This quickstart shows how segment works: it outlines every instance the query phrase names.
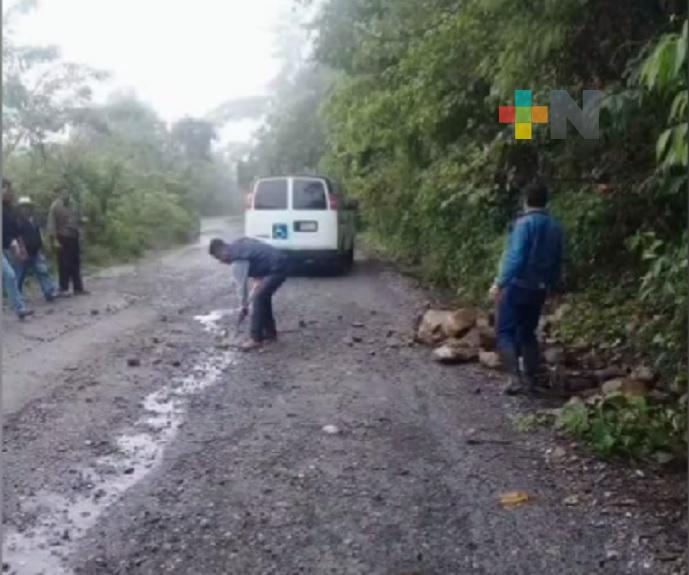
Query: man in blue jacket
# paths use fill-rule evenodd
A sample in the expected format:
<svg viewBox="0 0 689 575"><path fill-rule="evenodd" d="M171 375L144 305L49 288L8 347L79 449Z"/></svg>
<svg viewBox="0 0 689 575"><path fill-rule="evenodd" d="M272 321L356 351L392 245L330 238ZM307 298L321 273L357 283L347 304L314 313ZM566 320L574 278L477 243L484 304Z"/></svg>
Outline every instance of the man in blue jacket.
<svg viewBox="0 0 689 575"><path fill-rule="evenodd" d="M283 253L268 244L247 238L242 238L229 244L220 239L212 239L209 250L209 254L224 264L231 264L235 262L248 262L248 276L255 279L257 284L254 290L253 307L251 318L251 340L245 343L242 347L246 352L259 347L266 341L274 341L277 337L276 326L272 306L272 297L286 280L288 271L288 259Z"/></svg>
<svg viewBox="0 0 689 575"><path fill-rule="evenodd" d="M497 303L497 327L498 344L504 366L510 377L510 381L504 392L511 395L522 392L525 384L529 394L535 390L535 377L539 364L539 352L536 332L543 306L548 295L558 290L561 278L563 243L563 233L560 223L545 211L548 200L548 189L543 183L535 182L525 189L525 212L518 218L510 235L509 242L503 257L499 275L490 291ZM523 359L524 373L522 377L519 366L520 352Z"/></svg>

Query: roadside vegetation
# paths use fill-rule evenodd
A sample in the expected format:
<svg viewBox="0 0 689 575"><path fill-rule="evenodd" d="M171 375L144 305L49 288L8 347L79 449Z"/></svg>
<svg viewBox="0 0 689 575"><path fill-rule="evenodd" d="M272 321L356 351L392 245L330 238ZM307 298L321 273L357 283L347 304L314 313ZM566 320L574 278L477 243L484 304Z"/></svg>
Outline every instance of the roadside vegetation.
<svg viewBox="0 0 689 575"><path fill-rule="evenodd" d="M673 399L662 407L634 399L571 407L561 426L590 441L603 454L686 453L687 327L687 34L686 3L667 0L537 0L529 3L509 0L326 0L309 23L314 54L276 90L274 110L245 170L247 177L285 171L324 171L340 180L347 192L360 200L370 241L390 257L415 270L431 284L452 288L463 303L486 305L486 291L493 278L508 227L518 208L520 187L537 173L547 178L554 190L552 209L567 230L567 293L555 334L560 341L583 352L592 351L606 362L648 364L658 376L658 386ZM550 140L548 126L535 126L532 141L514 141L512 127L498 124L497 106L514 104L514 89L533 89L535 103L548 104L551 89L565 89L581 103L581 91L589 87L604 91L600 141L585 141L571 126L567 140Z"/></svg>
<svg viewBox="0 0 689 575"><path fill-rule="evenodd" d="M37 206L39 215L45 217L58 185L68 185L74 192L88 223L85 228L85 250L88 261L99 264L141 256L146 249L168 246L195 238L199 228L200 216L239 212L243 206L228 158L213 150L217 128L207 119L185 118L169 126L148 106L131 93L113 94L105 104L95 104L92 97L94 88L107 79L107 73L64 61L55 47L18 45L12 33L13 22L36 3L23 1L14 3L3 15L3 153L4 175L13 181L17 196L31 196Z"/></svg>

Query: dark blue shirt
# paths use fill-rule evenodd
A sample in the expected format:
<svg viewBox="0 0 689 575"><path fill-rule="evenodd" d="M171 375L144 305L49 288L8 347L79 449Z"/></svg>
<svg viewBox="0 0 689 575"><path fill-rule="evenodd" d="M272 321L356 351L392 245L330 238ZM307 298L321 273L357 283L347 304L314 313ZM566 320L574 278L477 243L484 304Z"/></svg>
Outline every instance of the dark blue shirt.
<svg viewBox="0 0 689 575"><path fill-rule="evenodd" d="M21 217L17 219L18 229L18 233L22 239L28 255L31 257L38 255L43 245L42 237L39 225L35 221L34 216L30 216L26 217Z"/></svg>
<svg viewBox="0 0 689 575"><path fill-rule="evenodd" d="M226 261L247 261L249 264L249 276L253 278L261 278L269 275L286 273L287 269L287 256L277 249L267 244L257 241L248 241L245 237L227 245L226 250Z"/></svg>

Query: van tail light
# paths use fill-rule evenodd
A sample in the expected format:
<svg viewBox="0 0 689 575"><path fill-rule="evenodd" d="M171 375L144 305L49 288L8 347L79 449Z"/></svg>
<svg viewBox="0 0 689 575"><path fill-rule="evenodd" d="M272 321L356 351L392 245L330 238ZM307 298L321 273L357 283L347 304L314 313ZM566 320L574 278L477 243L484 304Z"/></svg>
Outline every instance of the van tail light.
<svg viewBox="0 0 689 575"><path fill-rule="evenodd" d="M252 193L248 193L246 196L246 207L247 209L251 209L252 208L253 200L253 195Z"/></svg>
<svg viewBox="0 0 689 575"><path fill-rule="evenodd" d="M339 202L338 197L333 194L329 194L329 205L330 209L335 211L339 209Z"/></svg>

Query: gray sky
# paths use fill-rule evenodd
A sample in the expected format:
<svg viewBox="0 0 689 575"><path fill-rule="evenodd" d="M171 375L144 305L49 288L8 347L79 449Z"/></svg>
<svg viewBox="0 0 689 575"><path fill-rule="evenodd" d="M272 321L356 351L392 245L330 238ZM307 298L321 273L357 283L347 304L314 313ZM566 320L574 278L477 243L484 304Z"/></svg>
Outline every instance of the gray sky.
<svg viewBox="0 0 689 575"><path fill-rule="evenodd" d="M165 120L172 121L186 115L200 116L224 101L265 92L266 84L277 74L279 63L275 58L275 32L292 0L42 0L38 9L18 20L15 27L17 41L35 44L54 44L59 46L65 59L106 70L114 74L107 90L132 88L142 100L149 102ZM250 122L228 126L223 135L225 140L246 139L255 126Z"/></svg>

